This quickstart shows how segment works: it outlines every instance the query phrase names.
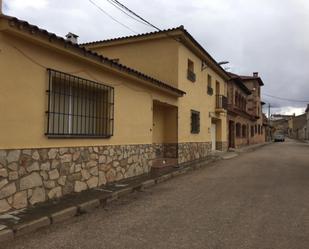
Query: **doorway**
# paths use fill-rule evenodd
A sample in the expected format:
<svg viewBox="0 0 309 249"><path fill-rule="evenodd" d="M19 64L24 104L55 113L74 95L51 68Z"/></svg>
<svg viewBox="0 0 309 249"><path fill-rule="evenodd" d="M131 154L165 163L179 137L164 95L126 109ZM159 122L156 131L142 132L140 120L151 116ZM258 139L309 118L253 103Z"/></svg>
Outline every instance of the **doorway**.
<svg viewBox="0 0 309 249"><path fill-rule="evenodd" d="M216 149L216 125L217 124L213 123L211 125L211 137L212 147L212 151L215 151Z"/></svg>
<svg viewBox="0 0 309 249"><path fill-rule="evenodd" d="M235 125L234 121L229 121L229 148L235 148Z"/></svg>

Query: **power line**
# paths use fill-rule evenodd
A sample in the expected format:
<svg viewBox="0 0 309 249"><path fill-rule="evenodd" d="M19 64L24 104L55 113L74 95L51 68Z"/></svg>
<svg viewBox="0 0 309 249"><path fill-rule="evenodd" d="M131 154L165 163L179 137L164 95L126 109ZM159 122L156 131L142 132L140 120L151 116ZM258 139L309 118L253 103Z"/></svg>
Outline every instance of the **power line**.
<svg viewBox="0 0 309 249"><path fill-rule="evenodd" d="M162 32L163 30L159 28L142 17L126 6L117 0L109 0L107 1L111 1L122 9L128 13L132 14L133 15L143 22L145 24L157 30L158 31ZM165 35L170 38L178 42L180 41L174 37L170 35L166 32L164 32Z"/></svg>
<svg viewBox="0 0 309 249"><path fill-rule="evenodd" d="M113 2L123 9L132 14L150 26L158 30L158 31L162 31L162 30L148 21L146 20L142 17L133 11L123 4L117 0L110 0Z"/></svg>
<svg viewBox="0 0 309 249"><path fill-rule="evenodd" d="M88 1L102 12L116 22L129 30L136 34L137 34L139 33L135 31L126 25L122 23L116 19L111 15L108 13L102 8L94 2L92 0L88 0Z"/></svg>
<svg viewBox="0 0 309 249"><path fill-rule="evenodd" d="M149 25L139 19L138 19L133 16L129 14L115 3L114 2L110 0L106 0L106 1L122 12L129 17L138 22L144 25L149 26Z"/></svg>
<svg viewBox="0 0 309 249"><path fill-rule="evenodd" d="M293 102L307 102L308 104L309 100L300 100L285 98L272 95L264 93L263 94L263 95L273 98L275 98L281 100Z"/></svg>

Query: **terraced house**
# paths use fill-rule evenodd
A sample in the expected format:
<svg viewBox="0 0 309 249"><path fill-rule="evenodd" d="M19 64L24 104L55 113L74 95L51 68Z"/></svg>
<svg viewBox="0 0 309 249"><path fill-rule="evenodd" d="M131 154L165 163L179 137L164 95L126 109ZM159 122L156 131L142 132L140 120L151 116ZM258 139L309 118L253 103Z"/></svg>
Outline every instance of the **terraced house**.
<svg viewBox="0 0 309 249"><path fill-rule="evenodd" d="M19 19L0 14L0 111L1 115L0 132L0 213L25 207L74 192L78 192L130 177L148 173L153 166L170 162L174 164L204 159L214 149L227 150L226 121L226 82L229 76L203 48L182 27L166 31L79 46L76 42L77 36L71 33L64 39Z"/></svg>
<svg viewBox="0 0 309 249"><path fill-rule="evenodd" d="M165 144L162 154L165 155L174 145L169 142L177 141L176 147L179 147L172 151L178 151L179 162L184 162L199 159L205 157L212 150L227 150L227 144L226 126L227 88L226 82L230 77L221 67L193 37L182 26L173 29L120 38L99 41L83 44L86 48L109 57L122 63L137 69L165 82L169 82L172 86L183 90L187 94L182 98L178 99L178 124L174 139L172 140L165 135L171 133L172 127L166 117L169 117L170 107L163 103L158 102L154 102L153 109L153 139L154 143Z"/></svg>
<svg viewBox="0 0 309 249"><path fill-rule="evenodd" d="M261 100L261 86L263 86L263 82L257 73L253 73L253 76L240 76L229 72L231 78L228 82L228 134L229 148L238 148L247 145L265 142L267 133L265 132L267 125L263 117L262 108L263 103Z"/></svg>

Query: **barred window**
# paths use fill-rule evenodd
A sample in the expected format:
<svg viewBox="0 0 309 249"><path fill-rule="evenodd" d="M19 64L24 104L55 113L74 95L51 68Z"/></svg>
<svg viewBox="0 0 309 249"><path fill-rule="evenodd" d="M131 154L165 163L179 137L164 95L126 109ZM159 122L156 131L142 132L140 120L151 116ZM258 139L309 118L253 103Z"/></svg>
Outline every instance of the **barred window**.
<svg viewBox="0 0 309 249"><path fill-rule="evenodd" d="M46 135L49 137L90 137L107 138L113 136L114 112L114 88L106 85L61 72L52 69L48 69L49 81L47 93L48 97L47 124L47 128Z"/></svg>
<svg viewBox="0 0 309 249"><path fill-rule="evenodd" d="M192 110L191 111L191 133L196 134L198 134L200 131L200 112Z"/></svg>

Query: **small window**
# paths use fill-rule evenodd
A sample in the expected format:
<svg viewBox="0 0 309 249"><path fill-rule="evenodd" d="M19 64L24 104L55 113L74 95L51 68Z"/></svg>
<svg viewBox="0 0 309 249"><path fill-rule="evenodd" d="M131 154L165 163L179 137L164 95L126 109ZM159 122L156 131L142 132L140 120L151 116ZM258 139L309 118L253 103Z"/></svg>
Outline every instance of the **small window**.
<svg viewBox="0 0 309 249"><path fill-rule="evenodd" d="M189 58L188 60L188 71L190 71L194 73L194 65L193 60L192 62Z"/></svg>
<svg viewBox="0 0 309 249"><path fill-rule="evenodd" d="M251 137L255 136L254 135L254 126L252 124L251 129Z"/></svg>
<svg viewBox="0 0 309 249"><path fill-rule="evenodd" d="M238 123L236 125L236 137L241 137L241 125L242 124Z"/></svg>
<svg viewBox="0 0 309 249"><path fill-rule="evenodd" d="M57 71L48 69L49 77L49 87L47 91L48 98L47 123L47 128L46 135L49 137L92 137L107 138L113 135L114 113L114 88L106 85Z"/></svg>
<svg viewBox="0 0 309 249"><path fill-rule="evenodd" d="M255 134L259 133L258 132L258 129L256 124L255 126Z"/></svg>
<svg viewBox="0 0 309 249"><path fill-rule="evenodd" d="M200 131L200 112L192 110L191 111L191 133L196 134L198 134Z"/></svg>
<svg viewBox="0 0 309 249"><path fill-rule="evenodd" d="M196 76L194 72L194 65L193 60L192 62L189 58L188 60L188 64L187 75L187 79L193 82L197 81L196 80Z"/></svg>
<svg viewBox="0 0 309 249"><path fill-rule="evenodd" d="M207 91L208 95L213 95L212 80L211 74L210 76L208 73L207 82Z"/></svg>

